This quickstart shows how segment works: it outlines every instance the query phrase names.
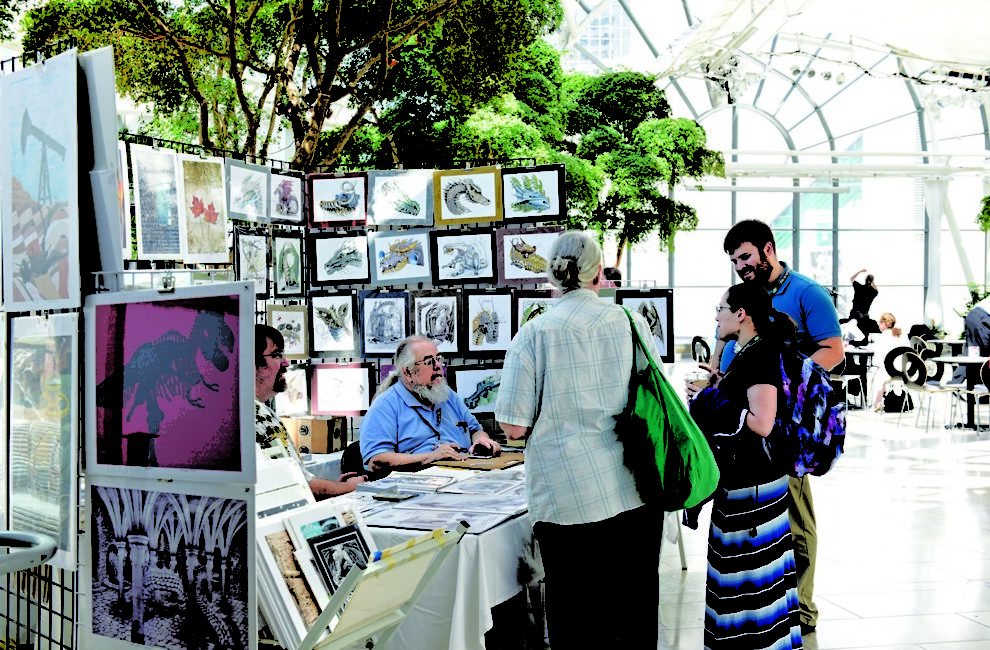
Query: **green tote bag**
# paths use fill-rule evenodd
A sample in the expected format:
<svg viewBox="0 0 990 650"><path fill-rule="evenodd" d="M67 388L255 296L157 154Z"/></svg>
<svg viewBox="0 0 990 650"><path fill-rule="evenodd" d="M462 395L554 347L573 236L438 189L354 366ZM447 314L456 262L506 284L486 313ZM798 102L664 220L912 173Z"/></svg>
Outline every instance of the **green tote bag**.
<svg viewBox="0 0 990 650"><path fill-rule="evenodd" d="M710 496L719 484L719 470L708 443L681 400L645 347L629 309L624 309L629 319L633 346L633 365L626 408L617 418L616 434L624 449L624 463L633 475L637 490L645 503L661 507L665 511L674 511L697 505Z"/></svg>

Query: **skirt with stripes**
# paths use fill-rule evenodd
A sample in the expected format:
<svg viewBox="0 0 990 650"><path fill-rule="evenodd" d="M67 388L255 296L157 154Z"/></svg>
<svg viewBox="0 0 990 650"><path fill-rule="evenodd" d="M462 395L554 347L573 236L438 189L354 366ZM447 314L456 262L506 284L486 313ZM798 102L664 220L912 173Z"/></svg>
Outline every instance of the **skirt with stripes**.
<svg viewBox="0 0 990 650"><path fill-rule="evenodd" d="M794 650L802 647L798 610L797 580L788 512L788 476L752 487L726 490L718 487L713 506L709 539L704 642L707 650L730 648L736 650Z"/></svg>

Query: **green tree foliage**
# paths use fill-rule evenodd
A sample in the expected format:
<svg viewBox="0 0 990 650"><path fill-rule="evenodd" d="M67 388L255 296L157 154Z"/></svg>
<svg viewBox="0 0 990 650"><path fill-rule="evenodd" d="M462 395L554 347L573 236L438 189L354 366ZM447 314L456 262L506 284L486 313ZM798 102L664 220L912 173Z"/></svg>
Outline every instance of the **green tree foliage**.
<svg viewBox="0 0 990 650"><path fill-rule="evenodd" d="M195 136L203 146L218 146L265 157L276 128L287 121L296 145L294 162L304 168L335 164L366 117L384 107L383 99L397 96L389 90L404 66L414 60L429 73L421 82L468 110L511 87L515 56L559 23L562 11L557 0L226 0L53 0L26 13L24 49L67 36L75 37L83 50L110 44L114 46L119 89L138 102L153 103L159 128L182 130L196 124ZM343 127L324 132L324 125L336 109L347 120ZM384 137L365 132L357 139L364 148Z"/></svg>
<svg viewBox="0 0 990 650"><path fill-rule="evenodd" d="M670 198L671 190L685 179L724 174L724 160L720 154L707 148L705 131L693 120L671 117L669 105L653 76L632 72L617 72L594 77L574 74L565 81L564 113L567 149L578 157L591 162L609 178L604 196L596 208L586 213L587 225L602 231L617 231L619 240L618 267L626 243L636 244L654 232L658 233L661 249L672 245L674 234L680 230L693 230L697 224L697 215L693 207Z"/></svg>
<svg viewBox="0 0 990 650"><path fill-rule="evenodd" d="M17 0L0 0L0 40L6 40L12 38L11 26L16 16L16 4Z"/></svg>

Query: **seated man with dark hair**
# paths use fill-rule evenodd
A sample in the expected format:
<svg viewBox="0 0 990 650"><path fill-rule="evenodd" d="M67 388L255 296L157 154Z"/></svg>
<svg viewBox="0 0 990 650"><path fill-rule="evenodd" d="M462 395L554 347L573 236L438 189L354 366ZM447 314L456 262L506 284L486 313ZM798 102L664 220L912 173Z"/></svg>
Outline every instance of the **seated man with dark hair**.
<svg viewBox="0 0 990 650"><path fill-rule="evenodd" d="M439 460L464 458L464 451L486 455L499 455L500 444L491 439L465 405L461 397L449 389L443 376L443 359L435 345L426 337L410 336L399 344L395 360L396 371L383 383L363 420L360 432L360 451L366 467L375 472L399 468L416 469Z"/></svg>
<svg viewBox="0 0 990 650"><path fill-rule="evenodd" d="M269 400L277 393L286 390L285 372L289 362L283 356L284 338L278 330L269 326L258 324L255 330L256 380L255 392L256 442L263 451L282 446L294 458L298 461L301 467L315 498L319 500L353 491L358 483L365 481L365 477L354 474L341 476L338 482L316 477L303 466L301 459L284 426L275 412L264 403Z"/></svg>

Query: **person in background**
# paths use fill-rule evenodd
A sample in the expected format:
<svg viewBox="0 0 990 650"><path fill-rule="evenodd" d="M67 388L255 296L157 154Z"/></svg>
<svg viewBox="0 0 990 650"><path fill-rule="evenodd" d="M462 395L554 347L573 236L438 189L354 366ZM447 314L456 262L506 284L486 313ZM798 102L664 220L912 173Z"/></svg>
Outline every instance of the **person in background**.
<svg viewBox="0 0 990 650"><path fill-rule="evenodd" d="M597 296L603 281L602 253L595 236L586 231L567 231L555 241L548 256L549 280L562 295L544 314L522 326L507 350L494 417L510 440L529 436L526 448L526 475L529 510L545 567L548 628L554 650L581 648L656 648L658 640L659 561L664 513L644 503L623 460L623 448L615 434L615 418L626 408L633 355L630 322L622 306L604 303ZM623 576L612 581L622 586L593 595L589 588L589 549L604 549L618 561ZM641 315L632 316L650 354L659 359L654 339Z"/></svg>
<svg viewBox="0 0 990 650"><path fill-rule="evenodd" d="M864 337L862 344L867 343L869 334L880 333L877 322L870 318L869 311L872 304L878 294L878 290L873 274L868 274L863 283L858 282L856 278L866 272L865 268L854 273L850 278L854 293L849 318L841 320L840 324L849 321L854 321Z"/></svg>
<svg viewBox="0 0 990 650"><path fill-rule="evenodd" d="M465 452L480 455L498 455L501 450L500 444L490 438L473 414L467 409L462 398L448 388L443 372L444 360L433 341L421 336L410 336L399 343L394 362L397 369L383 383L363 420L360 432L360 452L366 467L377 474L398 468L406 470L417 469L439 460L465 458Z"/></svg>
<svg viewBox="0 0 990 650"><path fill-rule="evenodd" d="M872 381L875 388L872 404L873 411L882 411L885 392L885 384L891 378L885 367L885 360L888 353L896 347L909 345L904 337L901 329L896 327L896 318L891 312L884 312L877 321L880 333L873 342L873 364L876 368Z"/></svg>
<svg viewBox="0 0 990 650"><path fill-rule="evenodd" d="M798 351L810 357L826 370L830 370L845 359L840 327L834 305L827 291L812 279L791 270L787 264L778 260L774 236L769 226L762 221L751 219L738 222L726 234L723 247L740 278L745 282L755 282L769 293L774 308L790 317L796 325L795 341ZM790 513L796 563L798 571L798 587L802 633L814 633L819 613L813 599L815 564L817 552L817 530L809 477L790 478L789 490L791 497ZM725 371L734 356L736 348L734 341L725 342L719 337L713 354L712 367Z"/></svg>
<svg viewBox="0 0 990 650"><path fill-rule="evenodd" d="M256 380L255 391L255 422L256 444L266 455L289 455L299 462L314 497L319 500L353 491L358 484L365 481L365 477L355 474L344 474L336 481L316 477L306 469L279 416L265 403L286 389L285 372L289 363L283 356L284 338L278 330L270 326L258 324L255 328Z"/></svg>
<svg viewBox="0 0 990 650"><path fill-rule="evenodd" d="M622 273L617 267L607 267L603 269L604 281L601 285L605 288L617 288L622 286Z"/></svg>
<svg viewBox="0 0 990 650"><path fill-rule="evenodd" d="M780 466L771 462L762 442L774 430L778 399L782 392L780 356L786 342L794 339L794 325L787 316L773 309L769 294L756 283L741 283L730 288L722 297L715 313L720 340L736 342L738 349L724 376L715 376L709 389L686 383L691 414L708 439L720 468L721 479L714 495L709 536L704 643L708 650L727 648L756 648L795 649L803 647L798 612L797 578L788 511L788 477Z"/></svg>

